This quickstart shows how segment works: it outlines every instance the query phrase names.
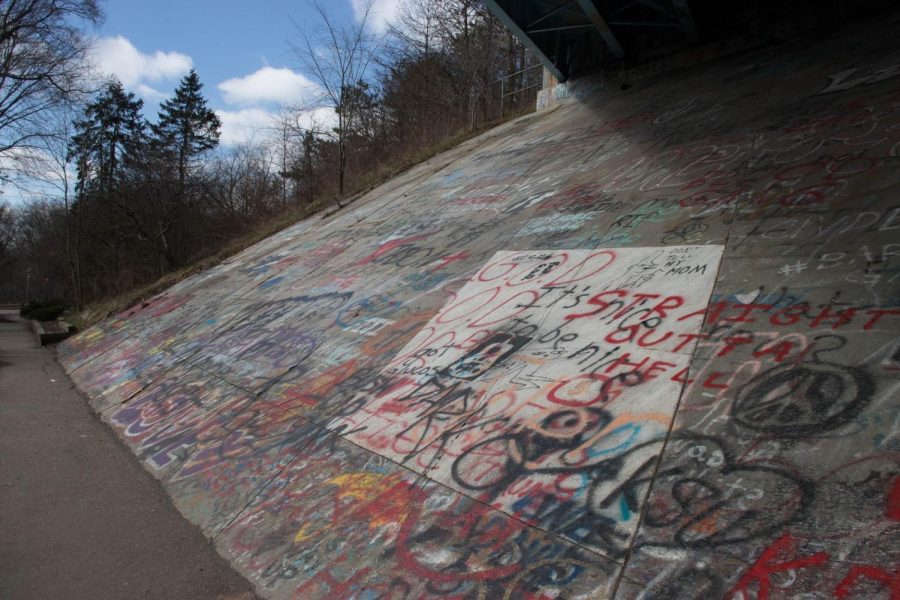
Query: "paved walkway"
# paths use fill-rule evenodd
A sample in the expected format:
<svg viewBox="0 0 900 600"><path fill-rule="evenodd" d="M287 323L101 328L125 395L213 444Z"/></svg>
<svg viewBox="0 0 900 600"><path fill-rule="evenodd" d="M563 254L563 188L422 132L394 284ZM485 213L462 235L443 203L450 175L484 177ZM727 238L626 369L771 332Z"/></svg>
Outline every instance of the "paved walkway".
<svg viewBox="0 0 900 600"><path fill-rule="evenodd" d="M0 312L0 600L57 599L129 599L133 598L247 600L254 598L250 584L236 573L218 556L196 527L185 521L172 505L160 486L116 439L113 433L91 413L82 397L78 395L49 350L40 348L26 327L13 313Z"/></svg>

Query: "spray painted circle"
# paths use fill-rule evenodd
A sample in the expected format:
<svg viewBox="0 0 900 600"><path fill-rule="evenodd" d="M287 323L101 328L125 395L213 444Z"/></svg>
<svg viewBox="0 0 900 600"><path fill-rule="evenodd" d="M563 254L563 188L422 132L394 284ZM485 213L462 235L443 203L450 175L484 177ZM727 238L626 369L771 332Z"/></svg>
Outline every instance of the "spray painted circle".
<svg viewBox="0 0 900 600"><path fill-rule="evenodd" d="M789 437L810 435L835 429L851 421L872 399L875 389L874 381L866 372L859 368L824 362L811 362L798 365L779 365L754 377L740 390L731 408L732 417L739 425L756 431Z"/></svg>

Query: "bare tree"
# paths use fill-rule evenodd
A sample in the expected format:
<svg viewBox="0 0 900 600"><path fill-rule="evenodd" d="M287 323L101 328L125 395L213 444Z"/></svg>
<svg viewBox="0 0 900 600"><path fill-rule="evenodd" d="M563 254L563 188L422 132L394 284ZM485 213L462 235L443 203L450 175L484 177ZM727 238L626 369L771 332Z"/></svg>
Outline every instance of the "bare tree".
<svg viewBox="0 0 900 600"><path fill-rule="evenodd" d="M437 0L401 0L396 22L390 24L388 28L388 34L393 41L391 58L395 61L404 59L423 60L425 75L427 82L430 58L440 46L439 31L440 7Z"/></svg>
<svg viewBox="0 0 900 600"><path fill-rule="evenodd" d="M293 151L291 124L293 119L291 114L285 107L281 107L277 115L273 117L273 130L277 142L276 147L279 165L279 171L281 194L281 203L282 207L287 206L289 193L289 182L291 179L290 166L293 159L292 155Z"/></svg>
<svg viewBox="0 0 900 600"><path fill-rule="evenodd" d="M15 234L15 229L14 214L12 209L9 204L4 202L0 204L0 273L2 273L13 254L13 250Z"/></svg>
<svg viewBox="0 0 900 600"><path fill-rule="evenodd" d="M58 213L63 217L65 238L63 250L72 288L72 296L76 308L80 310L83 302L81 266L81 210L73 205L73 166L70 160L69 146L73 131L73 121L77 111L70 103L64 103L44 116L45 134L35 139L30 147L16 153L14 162L17 173L16 184L22 190L34 195L44 196L48 205L58 208Z"/></svg>
<svg viewBox="0 0 900 600"><path fill-rule="evenodd" d="M312 205L318 174L315 167L318 140L332 137L333 132L329 131L315 108L304 104L292 106L282 106L273 121L273 132L278 147L276 151L280 165L282 205L287 206L287 199L292 193L299 207Z"/></svg>
<svg viewBox="0 0 900 600"><path fill-rule="evenodd" d="M228 217L246 223L273 212L273 204L278 207L276 200L279 194L278 169L278 157L273 154L270 149L260 144L247 143L235 146L219 154L211 167L216 186L210 197Z"/></svg>
<svg viewBox="0 0 900 600"><path fill-rule="evenodd" d="M345 187L348 125L353 122L356 107L352 101L353 88L364 81L378 47L377 39L368 32L367 25L374 2L369 0L360 18L355 22L338 22L335 17L328 13L318 0L313 0L311 6L319 18L319 26L311 31L298 26L299 42L291 44L292 51L299 64L321 87L325 103L335 110L337 121L332 133L338 148L338 194L343 195Z"/></svg>
<svg viewBox="0 0 900 600"><path fill-rule="evenodd" d="M29 147L36 139L54 134L46 128L46 115L61 103L82 91L81 86L89 70L85 59L88 43L78 26L81 21L96 25L102 18L96 0L3 0L0 4L0 155L5 155L18 148Z"/></svg>

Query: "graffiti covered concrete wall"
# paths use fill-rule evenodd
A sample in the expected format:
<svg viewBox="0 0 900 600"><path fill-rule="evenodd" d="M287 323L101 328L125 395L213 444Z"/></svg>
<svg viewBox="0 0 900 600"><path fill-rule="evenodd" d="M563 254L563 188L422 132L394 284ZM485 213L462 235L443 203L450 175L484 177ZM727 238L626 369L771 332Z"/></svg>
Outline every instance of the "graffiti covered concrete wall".
<svg viewBox="0 0 900 600"><path fill-rule="evenodd" d="M510 123L414 168L329 218L310 218L68 341L59 358L92 405L163 484L180 510L214 539L217 549L270 598L900 598L900 411L900 77L899 22L887 19L854 27L822 43L798 42L644 80L627 91L612 90Z"/></svg>

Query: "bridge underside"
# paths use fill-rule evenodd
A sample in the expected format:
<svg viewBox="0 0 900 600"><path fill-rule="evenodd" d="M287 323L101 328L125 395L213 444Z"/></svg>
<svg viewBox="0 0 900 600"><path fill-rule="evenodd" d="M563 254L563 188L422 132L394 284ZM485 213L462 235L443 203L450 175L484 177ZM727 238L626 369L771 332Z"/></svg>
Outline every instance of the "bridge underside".
<svg viewBox="0 0 900 600"><path fill-rule="evenodd" d="M848 18L873 11L890 4L882 0L793 0L789 2L769 0L486 0L485 4L510 30L538 56L548 70L560 81L604 69L616 69L646 63L690 46L748 35L765 40L774 36L783 40L799 31L842 23Z"/></svg>

